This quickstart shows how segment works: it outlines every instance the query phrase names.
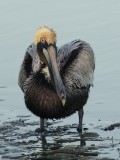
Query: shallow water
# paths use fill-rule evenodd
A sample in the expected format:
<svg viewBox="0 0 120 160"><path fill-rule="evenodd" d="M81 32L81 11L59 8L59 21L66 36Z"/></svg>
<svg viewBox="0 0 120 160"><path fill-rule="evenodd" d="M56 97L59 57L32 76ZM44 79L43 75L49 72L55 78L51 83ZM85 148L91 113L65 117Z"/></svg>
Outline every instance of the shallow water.
<svg viewBox="0 0 120 160"><path fill-rule="evenodd" d="M95 52L96 60L96 65L94 86L91 90L90 97L85 109L84 124L88 126L89 132L92 131L97 132L102 138L111 137L113 136L115 139L119 139L120 130L116 128L112 131L105 132L100 129L90 128L92 123L95 127L98 122L102 126L116 122L120 122L119 113L120 115L120 101L119 103L120 88L119 84L120 80L120 64L119 62L120 56L119 52L120 48L120 31L119 33L120 23L119 19L120 11L120 1L109 0L103 1L90 0L80 1L79 0L73 1L64 0L58 1L37 0L35 1L32 0L20 1L13 0L9 1L5 0L0 2L1 9L0 10L0 80L0 125L4 126L3 122L12 122L21 119L21 116L27 116L31 123L35 121L39 122L38 118L31 114L25 107L23 99L23 95L17 84L18 73L26 48L33 41L35 29L41 25L47 25L56 30L58 39L57 42L58 46L77 38L84 40L90 43ZM54 127L58 125L70 125L78 121L76 113L74 115L63 120L63 121L53 125ZM118 158L118 153L114 149L116 157L109 154L114 152L108 152L108 155L102 154L100 155L102 156L114 158ZM30 127L31 133L37 126ZM104 144L109 144L106 140ZM78 145L79 141L74 144ZM92 143L91 141L88 145ZM24 132L25 126L23 130ZM65 138L64 134L63 138ZM20 150L19 154L21 154Z"/></svg>

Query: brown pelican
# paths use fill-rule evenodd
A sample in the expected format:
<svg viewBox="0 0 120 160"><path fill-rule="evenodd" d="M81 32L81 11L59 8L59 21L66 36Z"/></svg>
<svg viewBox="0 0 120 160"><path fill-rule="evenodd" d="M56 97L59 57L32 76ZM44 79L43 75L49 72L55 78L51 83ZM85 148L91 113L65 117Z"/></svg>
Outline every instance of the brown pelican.
<svg viewBox="0 0 120 160"><path fill-rule="evenodd" d="M40 122L41 132L44 132L44 119L57 119L64 118L78 111L79 119L78 129L77 127L78 132L82 132L83 107L86 103L89 95L90 88L93 84L93 78L95 66L94 54L92 49L89 44L84 41L78 39L64 45L57 50L56 43L56 34L54 30L44 26L38 29L35 34L35 38L34 42L28 47L23 61L21 67L19 75L19 85L24 93L25 103L28 109L35 115L40 117Z"/></svg>

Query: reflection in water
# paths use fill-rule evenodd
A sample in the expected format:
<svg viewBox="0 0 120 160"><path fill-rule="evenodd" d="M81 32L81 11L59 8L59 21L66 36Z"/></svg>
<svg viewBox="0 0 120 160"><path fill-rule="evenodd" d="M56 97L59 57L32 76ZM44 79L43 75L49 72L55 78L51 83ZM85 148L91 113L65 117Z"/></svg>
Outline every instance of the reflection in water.
<svg viewBox="0 0 120 160"><path fill-rule="evenodd" d="M76 139L80 142L80 145L71 145L73 144L67 145L63 143L65 142L66 144L66 139L62 139L62 141L58 143L55 139L53 143L47 143L46 137L44 136L41 137L42 147L42 152L41 152L43 156L42 158L46 158L47 160L47 158L52 160L58 158L56 159L60 159L62 157L63 160L65 160L70 158L71 159L75 159L79 158L83 156L87 157L91 156L95 157L98 156L98 153L94 151L93 152L91 148L90 151L86 146L84 149L84 147L86 144L84 136L82 135L78 135L78 137L80 136L80 139ZM72 142L76 141L75 137L74 139L73 137ZM69 138L67 142L69 143Z"/></svg>
<svg viewBox="0 0 120 160"><path fill-rule="evenodd" d="M25 118L24 118L17 120L13 121L5 122L0 127L0 155L2 155L2 158L12 159L13 158L20 159L21 160L33 158L37 159L47 159L52 160L57 158L55 157L59 157L59 159L61 159L65 160L69 158L72 159L82 158L79 156L87 156L85 157L94 156L92 157L98 156L98 153L103 152L103 154L106 148L106 152L110 153L109 150L111 146L113 149L113 145L111 145L111 138L106 140L107 139L103 139L99 138L99 135L95 132L90 132L88 131L81 134L76 133L76 128L77 124L60 126L59 127L53 126L56 124L53 124L49 123L50 126L47 131L46 136L44 135L43 134L40 138L40 134L36 133L33 128L31 130L31 126L36 128L36 127L40 123L36 122L30 122ZM119 146L118 139L116 144L115 138L114 140L114 149L112 152L116 150ZM87 144L88 142L88 140L90 144L94 144L92 146ZM17 146L19 146L19 150L18 148Z"/></svg>
<svg viewBox="0 0 120 160"><path fill-rule="evenodd" d="M45 137L45 135L41 135L42 148L43 150L46 149L47 145L46 135Z"/></svg>
<svg viewBox="0 0 120 160"><path fill-rule="evenodd" d="M84 135L82 133L80 136L80 146L82 147L86 145L85 138L84 140Z"/></svg>
<svg viewBox="0 0 120 160"><path fill-rule="evenodd" d="M49 146L51 149L51 145L55 144L54 145L54 149L57 149L63 146L62 143L63 143L67 142L65 141L70 142L71 139L71 142L79 141L80 143L80 147L84 147L86 144L86 143L85 139L84 134L78 134L78 137L80 137L80 139L74 139L76 138L70 139L68 137L68 140L64 139L62 139L58 141L54 141L54 143L47 143L47 138L46 140L47 136L44 134L45 135L42 134L40 138L40 140L42 144L42 148L45 152L45 149L49 149Z"/></svg>

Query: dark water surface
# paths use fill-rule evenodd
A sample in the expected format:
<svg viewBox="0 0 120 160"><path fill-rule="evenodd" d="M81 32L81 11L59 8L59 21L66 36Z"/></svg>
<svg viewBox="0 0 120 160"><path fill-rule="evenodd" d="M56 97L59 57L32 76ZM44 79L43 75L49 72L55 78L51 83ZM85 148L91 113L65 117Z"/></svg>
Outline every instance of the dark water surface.
<svg viewBox="0 0 120 160"><path fill-rule="evenodd" d="M29 159L46 158L51 159L50 155L55 156L54 159L81 159L80 154L83 159L100 159L104 157L110 157L107 159L119 159L120 137L120 131L119 127L120 117L120 84L119 86L120 78L120 18L120 0L103 0L99 1L93 0L87 0L83 1L79 0L73 1L66 0L56 1L39 0L33 1L34 0L19 1L13 0L9 1L5 0L0 2L1 9L0 10L0 155L1 159ZM96 58L96 65L94 86L91 90L89 101L85 107L84 128L89 128L84 134L88 133L87 138L85 134L86 145L83 147L79 148L80 142L80 138L75 129L78 121L77 113L61 121L51 122L48 125L50 132L46 138L48 142L44 144L48 151L46 152L39 135L33 131L39 126L39 119L30 113L25 107L23 99L23 95L17 84L18 72L26 49L33 40L36 28L42 25L47 25L57 31L57 42L58 46L75 39L78 38L89 42L94 50ZM65 153L60 150L67 146ZM74 157L68 153L72 153L76 156ZM114 125L109 129L110 124ZM92 131L92 137L90 140L91 133ZM60 125L60 129L56 127ZM51 153L52 149L54 152ZM108 131L103 131L108 129ZM77 150L76 147L80 149Z"/></svg>

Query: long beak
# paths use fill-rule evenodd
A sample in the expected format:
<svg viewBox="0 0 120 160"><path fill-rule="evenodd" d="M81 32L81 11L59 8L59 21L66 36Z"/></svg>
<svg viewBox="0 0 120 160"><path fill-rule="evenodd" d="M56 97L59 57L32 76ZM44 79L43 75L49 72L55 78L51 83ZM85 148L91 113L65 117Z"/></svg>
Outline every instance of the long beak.
<svg viewBox="0 0 120 160"><path fill-rule="evenodd" d="M52 79L56 89L58 95L62 102L63 106L65 105L66 101L66 93L65 88L63 82L61 78L61 76L58 69L56 58L56 49L53 45L49 45L51 46L48 46L47 50L45 49L43 49L44 56L45 56L47 61L49 70L51 75L51 79Z"/></svg>

